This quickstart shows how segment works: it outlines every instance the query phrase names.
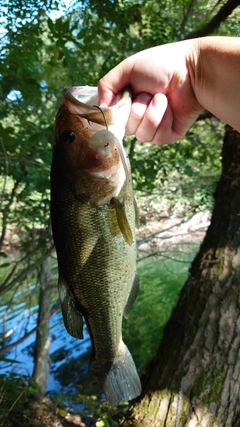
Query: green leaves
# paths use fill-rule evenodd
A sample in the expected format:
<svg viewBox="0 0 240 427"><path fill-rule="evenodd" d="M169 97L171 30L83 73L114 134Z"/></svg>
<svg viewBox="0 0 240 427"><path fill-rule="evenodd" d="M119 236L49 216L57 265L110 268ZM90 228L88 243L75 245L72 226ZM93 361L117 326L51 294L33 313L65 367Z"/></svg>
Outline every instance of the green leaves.
<svg viewBox="0 0 240 427"><path fill-rule="evenodd" d="M24 376L13 372L7 377L1 374L0 377L1 391L2 397L0 409L0 413L1 417L7 417L13 411L18 411L20 415L25 412L25 404L29 396L36 395L37 391L37 386L32 379L28 378Z"/></svg>
<svg viewBox="0 0 240 427"><path fill-rule="evenodd" d="M5 258L7 258L7 254L4 252L0 252L0 257Z"/></svg>
<svg viewBox="0 0 240 427"><path fill-rule="evenodd" d="M168 145L158 146L148 143L136 143L134 146L134 154L131 154L131 160L133 180L135 190L147 193L154 191L159 194L161 199L171 207L178 203L185 207L186 211L190 210L195 211L200 209L211 208L212 204L212 197L216 183L220 173L221 165L221 152L224 129L224 125L214 118L204 121L200 121L195 124L183 140Z"/></svg>

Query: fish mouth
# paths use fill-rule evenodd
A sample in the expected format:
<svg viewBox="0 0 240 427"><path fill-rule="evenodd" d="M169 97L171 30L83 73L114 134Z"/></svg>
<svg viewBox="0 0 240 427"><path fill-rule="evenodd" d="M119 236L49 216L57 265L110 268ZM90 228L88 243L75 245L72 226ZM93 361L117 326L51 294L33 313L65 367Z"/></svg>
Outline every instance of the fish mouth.
<svg viewBox="0 0 240 427"><path fill-rule="evenodd" d="M129 87L126 87L116 95L112 104L108 107L106 104L98 106L98 88L90 86L75 86L63 89L63 96L70 112L72 112L87 120L87 127L93 123L102 125L102 129L96 132L88 141L89 148L95 152L95 156L99 161L110 162L113 155L113 149L116 148L119 154L123 166L126 183L129 179L129 170L127 161L127 157L122 146L122 140L124 136L125 128L131 109L131 91ZM110 172L112 167L108 162L108 166L97 170L85 169L86 173L99 177L109 178L115 176L116 172Z"/></svg>
<svg viewBox="0 0 240 427"><path fill-rule="evenodd" d="M83 106L83 104L86 106L91 106L91 109L95 107L98 111L98 87L90 86L76 86L72 87L67 87L63 89L63 97L77 105ZM100 107L104 110L115 106L122 102L120 101L126 102L127 98L131 98L131 91L129 87L126 87L116 95L111 105L107 106L106 104L102 104Z"/></svg>
<svg viewBox="0 0 240 427"><path fill-rule="evenodd" d="M93 105L98 103L98 89L97 87L87 86L76 86L68 88L64 88L62 93L64 98L69 100L75 104L78 105L83 106L84 103L85 107L87 105L91 106L91 108L95 107L97 111L97 109L96 105Z"/></svg>

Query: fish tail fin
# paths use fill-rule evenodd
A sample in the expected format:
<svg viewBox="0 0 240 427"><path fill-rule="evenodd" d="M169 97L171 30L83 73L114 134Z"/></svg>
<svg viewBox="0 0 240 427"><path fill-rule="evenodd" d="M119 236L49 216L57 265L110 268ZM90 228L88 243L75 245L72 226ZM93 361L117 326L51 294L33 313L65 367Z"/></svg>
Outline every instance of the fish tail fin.
<svg viewBox="0 0 240 427"><path fill-rule="evenodd" d="M120 351L114 360L109 371L104 376L102 383L103 391L108 401L111 406L116 406L122 401L129 401L137 397L141 394L141 384L136 368L135 364L131 355L126 345L122 341Z"/></svg>

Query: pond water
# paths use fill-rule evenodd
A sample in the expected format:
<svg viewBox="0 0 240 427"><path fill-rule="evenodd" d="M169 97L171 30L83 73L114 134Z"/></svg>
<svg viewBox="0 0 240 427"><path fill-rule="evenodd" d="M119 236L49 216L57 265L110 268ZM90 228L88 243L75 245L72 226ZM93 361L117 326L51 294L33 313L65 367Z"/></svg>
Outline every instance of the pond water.
<svg viewBox="0 0 240 427"><path fill-rule="evenodd" d="M187 278L189 267L199 247L198 243L192 244L180 244L170 249L166 250L164 256L158 257L148 257L142 260L138 260L138 271L140 279L140 289L138 297L128 319L123 321L123 337L132 354L139 372L143 372L144 368L154 355L159 345L164 327L178 298L180 290ZM50 355L50 370L47 390L57 392L76 389L81 393L88 395L94 394L100 397L101 393L96 379L88 376L88 364L91 351L91 344L88 332L84 327L84 340L78 340L70 336L63 325L61 311L57 310L50 319L50 334L51 338ZM38 308L34 295L38 287L31 284L20 291L14 293L14 304L9 295L4 297L0 306L0 337L4 337L4 346L15 342L36 327ZM33 371L34 361L33 356L36 333L32 333L28 338L4 354L0 359L0 374L14 372L30 377Z"/></svg>

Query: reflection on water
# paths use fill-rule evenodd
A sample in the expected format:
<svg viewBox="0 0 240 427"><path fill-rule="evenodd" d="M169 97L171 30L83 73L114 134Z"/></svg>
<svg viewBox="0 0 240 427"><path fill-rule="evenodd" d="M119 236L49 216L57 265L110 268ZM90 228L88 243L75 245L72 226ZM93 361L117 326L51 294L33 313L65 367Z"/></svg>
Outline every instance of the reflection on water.
<svg viewBox="0 0 240 427"><path fill-rule="evenodd" d="M59 391L64 384L60 384L58 372L61 371L63 365L68 364L70 360L77 360L90 351L91 346L89 336L86 328L84 328L84 339L80 341L70 336L63 325L61 313L59 309L58 312L54 313L50 320L50 334L51 338L50 357L50 369L49 380L47 390L52 390ZM6 339L8 345L18 340L35 328L37 324L38 306L26 309L24 302L18 304L14 307L7 310L7 305L1 307L0 314L2 329L1 334L4 330L8 332L5 335ZM36 337L36 332L34 332L28 338L12 349L4 354L4 360L0 362L0 374L14 371L15 372L28 376L32 375L34 363L34 345ZM71 373L71 369L66 376L69 380L69 384L74 383L73 379L76 380Z"/></svg>
<svg viewBox="0 0 240 427"><path fill-rule="evenodd" d="M187 278L189 266L198 249L199 244L189 245L182 244L169 251L165 250L165 255L160 257L150 257L138 262L138 269L140 280L140 292L128 319L123 321L123 337L132 354L140 373L155 354L161 338L164 327L178 298L179 292ZM50 370L47 390L59 391L63 388L70 390L77 388L80 393L100 395L100 391L97 379L88 377L88 366L91 349L90 337L85 326L84 331L84 340L78 340L70 336L63 325L61 312L59 310L52 315L50 322L50 333L51 337L50 356ZM4 338L4 345L8 345L20 339L27 333L36 327L38 306L36 304L36 298L31 295L37 294L38 286L34 285L17 292L12 296L6 295L0 310L0 319L1 325L0 336ZM4 359L0 359L0 374L13 371L24 375L31 376L33 371L33 356L36 333L33 333L25 340L3 355Z"/></svg>

